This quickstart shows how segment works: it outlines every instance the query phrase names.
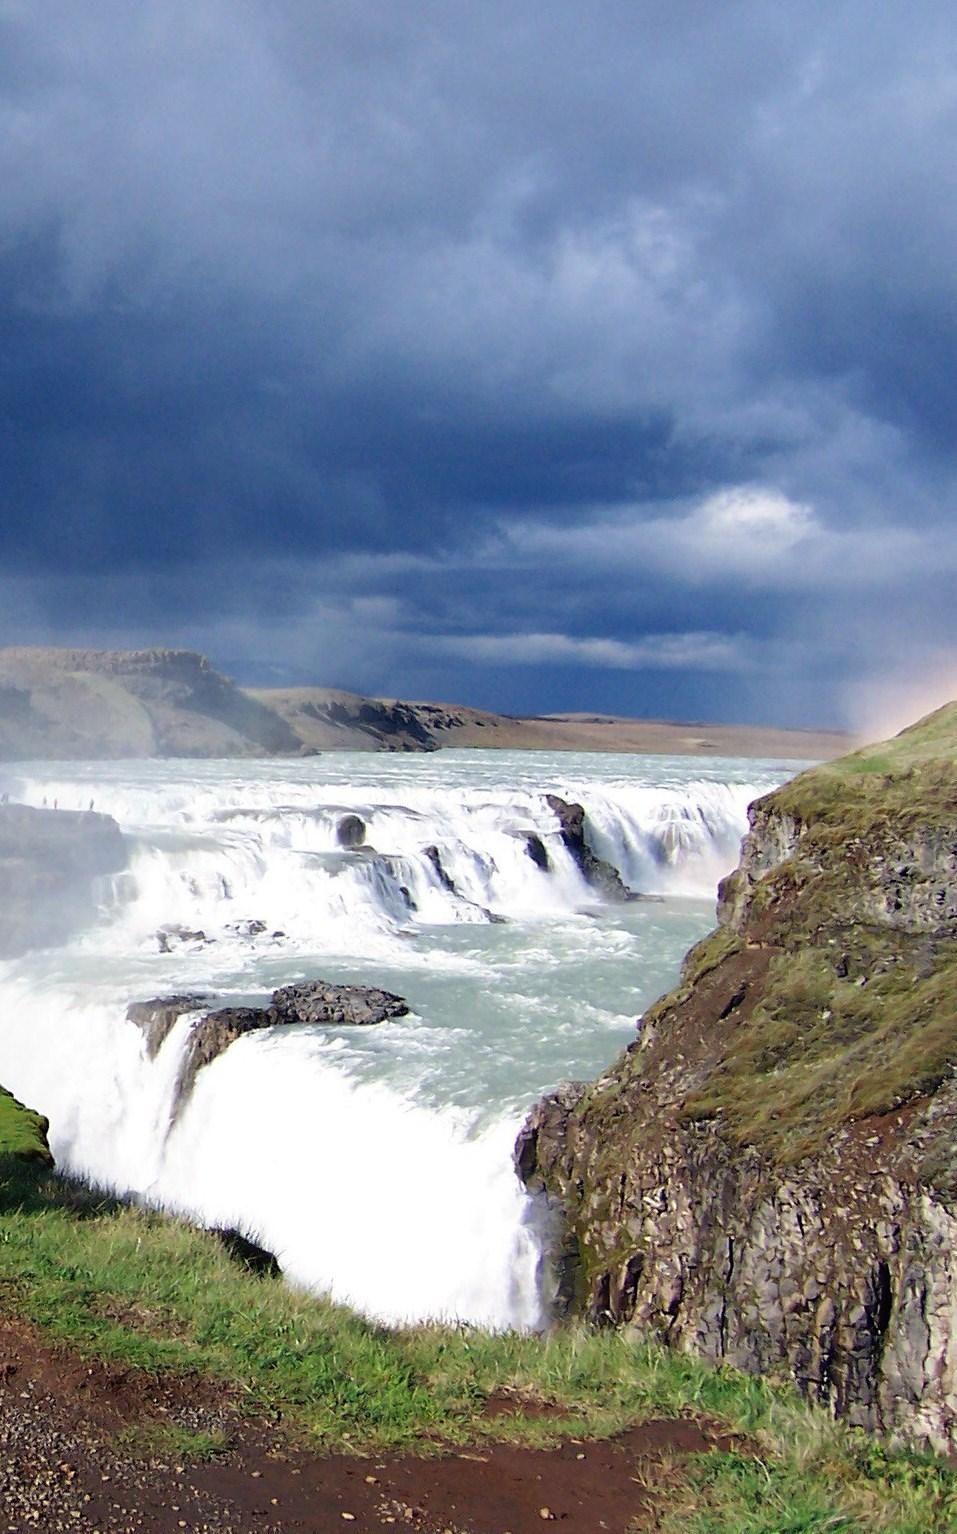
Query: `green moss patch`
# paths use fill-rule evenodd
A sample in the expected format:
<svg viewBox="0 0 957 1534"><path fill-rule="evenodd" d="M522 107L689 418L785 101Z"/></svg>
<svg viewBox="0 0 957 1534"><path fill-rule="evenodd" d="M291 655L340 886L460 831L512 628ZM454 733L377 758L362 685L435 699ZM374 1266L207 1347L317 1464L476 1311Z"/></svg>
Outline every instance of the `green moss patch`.
<svg viewBox="0 0 957 1534"><path fill-rule="evenodd" d="M49 1165L53 1162L47 1141L48 1121L41 1115L27 1108L5 1089L0 1086L0 1158L11 1157L34 1161Z"/></svg>

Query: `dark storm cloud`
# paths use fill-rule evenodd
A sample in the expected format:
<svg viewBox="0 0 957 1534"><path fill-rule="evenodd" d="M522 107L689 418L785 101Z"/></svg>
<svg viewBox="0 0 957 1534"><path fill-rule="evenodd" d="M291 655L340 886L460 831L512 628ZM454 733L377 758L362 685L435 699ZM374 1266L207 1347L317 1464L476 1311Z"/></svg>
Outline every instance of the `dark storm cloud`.
<svg viewBox="0 0 957 1534"><path fill-rule="evenodd" d="M232 0L35 6L0 0L0 559L5 639L191 642L250 670L265 655L277 672L393 692L439 692L512 708L590 707L835 720L849 684L900 664L945 667L957 639L952 606L957 214L957 61L949 6L816 5L609 2L588 13L561 0L526 5Z"/></svg>

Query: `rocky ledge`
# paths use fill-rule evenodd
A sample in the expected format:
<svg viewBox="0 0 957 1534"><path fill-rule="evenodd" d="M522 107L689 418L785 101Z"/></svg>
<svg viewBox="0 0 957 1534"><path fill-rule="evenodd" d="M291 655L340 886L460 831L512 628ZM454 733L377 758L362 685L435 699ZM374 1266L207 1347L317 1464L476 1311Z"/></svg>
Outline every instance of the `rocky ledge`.
<svg viewBox="0 0 957 1534"><path fill-rule="evenodd" d="M516 1145L516 1165L529 1188L545 1191L558 1216L553 1258L557 1305L603 1324L615 1324L756 1373L790 1373L805 1393L855 1423L952 1451L957 1447L957 734L957 705L950 705L888 743L805 773L754 805L739 867L721 887L718 930L688 954L678 987L649 1009L634 1042L602 1079L562 1087L533 1110Z"/></svg>
<svg viewBox="0 0 957 1534"><path fill-rule="evenodd" d="M198 1072L243 1035L271 1027L297 1025L326 1026L369 1026L409 1013L408 1004L398 995L376 987L336 984L317 979L276 989L267 1006L230 1006L208 1011L192 1026L182 1060L175 1096L176 1111L190 1094ZM211 998L202 994L188 993L130 1004L126 1017L143 1031L149 1057L153 1059L178 1019L185 1014L204 1011Z"/></svg>

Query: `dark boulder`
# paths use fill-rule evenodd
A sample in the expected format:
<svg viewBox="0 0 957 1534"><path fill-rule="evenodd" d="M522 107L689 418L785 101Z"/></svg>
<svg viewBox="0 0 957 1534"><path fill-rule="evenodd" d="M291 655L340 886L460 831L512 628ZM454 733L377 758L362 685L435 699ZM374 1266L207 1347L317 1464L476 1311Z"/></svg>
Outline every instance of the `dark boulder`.
<svg viewBox="0 0 957 1534"><path fill-rule="evenodd" d="M364 845L366 837L366 825L360 816L350 813L340 819L337 826L336 834L339 845L347 849L357 849Z"/></svg>

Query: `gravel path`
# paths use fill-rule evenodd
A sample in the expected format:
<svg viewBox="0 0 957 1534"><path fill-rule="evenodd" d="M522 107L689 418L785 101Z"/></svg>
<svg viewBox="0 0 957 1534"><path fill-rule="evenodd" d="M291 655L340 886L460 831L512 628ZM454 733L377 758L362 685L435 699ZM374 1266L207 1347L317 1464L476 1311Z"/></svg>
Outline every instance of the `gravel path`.
<svg viewBox="0 0 957 1534"><path fill-rule="evenodd" d="M718 1439L693 1421L648 1423L606 1443L580 1443L570 1438L550 1452L496 1445L440 1457L384 1456L362 1459L340 1455L321 1457L287 1450L271 1426L241 1416L216 1384L201 1378L158 1378L100 1364L88 1365L65 1349L52 1347L21 1321L0 1321L0 1533L85 1534L249 1534L328 1534L332 1531L377 1534L412 1529L418 1534L538 1534L553 1521L567 1534L618 1534L657 1527L656 1513L681 1455L705 1450ZM211 1462L189 1464L156 1450L157 1435L172 1426L225 1433L229 1448Z"/></svg>

